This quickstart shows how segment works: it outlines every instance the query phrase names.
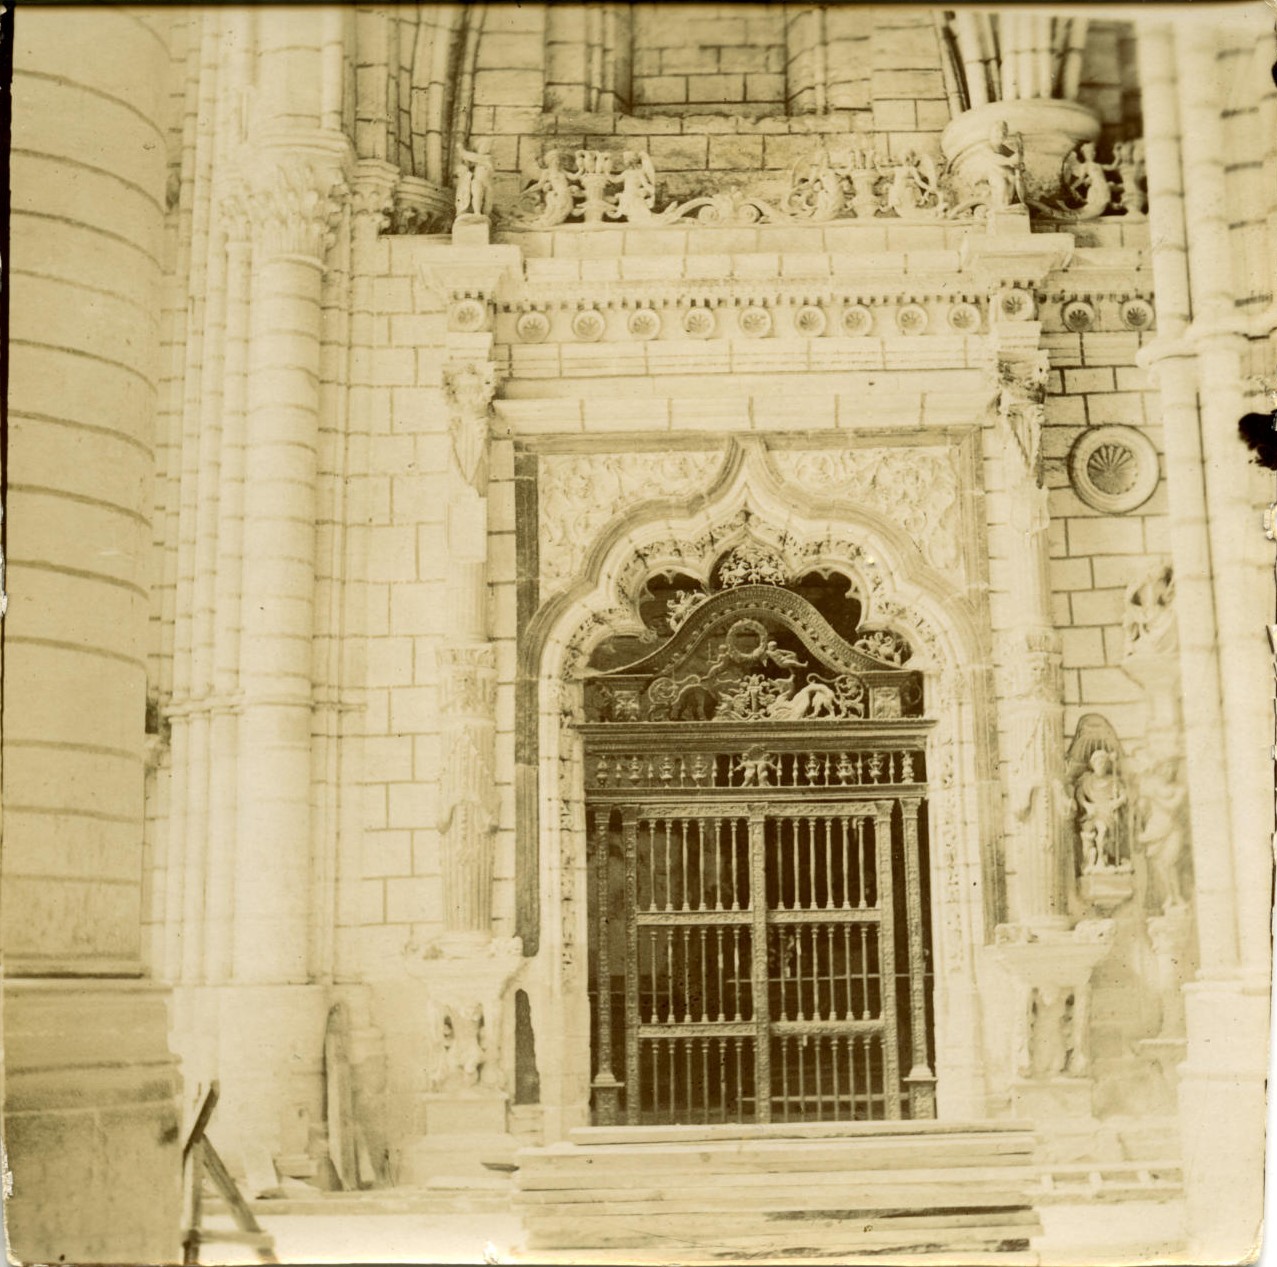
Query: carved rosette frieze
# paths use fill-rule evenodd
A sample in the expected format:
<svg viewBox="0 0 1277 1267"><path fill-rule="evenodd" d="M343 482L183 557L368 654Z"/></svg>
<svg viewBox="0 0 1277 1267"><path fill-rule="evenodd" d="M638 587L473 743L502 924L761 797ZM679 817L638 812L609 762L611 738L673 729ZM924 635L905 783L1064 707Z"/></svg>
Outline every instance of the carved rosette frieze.
<svg viewBox="0 0 1277 1267"><path fill-rule="evenodd" d="M330 159L287 154L277 157L259 154L247 167L248 207L252 221L254 250L263 260L289 255L322 262L333 240L350 191L342 165Z"/></svg>
<svg viewBox="0 0 1277 1267"><path fill-rule="evenodd" d="M437 651L442 751L437 824L440 835L446 932L486 938L491 928L492 872L499 811L495 772L495 721L496 679L495 648L488 642L448 643Z"/></svg>
<svg viewBox="0 0 1277 1267"><path fill-rule="evenodd" d="M958 476L953 450L946 447L910 447L806 451L781 449L770 456L783 478L809 492L851 502L879 513L907 531L930 565L946 571L961 567L961 531Z"/></svg>
<svg viewBox="0 0 1277 1267"><path fill-rule="evenodd" d="M449 428L453 454L458 470L465 481L481 493L486 483L485 461L490 430L491 406L497 383L496 367L489 361L468 360L452 362L444 368L442 383L449 414Z"/></svg>
<svg viewBox="0 0 1277 1267"><path fill-rule="evenodd" d="M580 572L585 559L603 527L644 500L683 498L705 489L724 461L721 450L708 452L641 452L598 454L546 455L540 461L538 502L540 511L539 534L541 583L547 593L560 588Z"/></svg>

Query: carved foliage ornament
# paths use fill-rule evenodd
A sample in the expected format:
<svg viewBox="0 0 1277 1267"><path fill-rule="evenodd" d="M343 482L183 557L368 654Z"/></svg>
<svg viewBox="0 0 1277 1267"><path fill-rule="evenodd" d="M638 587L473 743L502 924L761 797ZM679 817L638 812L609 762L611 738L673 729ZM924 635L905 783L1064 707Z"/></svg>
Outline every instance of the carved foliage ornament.
<svg viewBox="0 0 1277 1267"><path fill-rule="evenodd" d="M861 505L886 517L906 530L930 565L948 571L961 565L960 540L959 482L952 449L910 447L808 451L780 450L770 456L785 480L811 492Z"/></svg>
<svg viewBox="0 0 1277 1267"><path fill-rule="evenodd" d="M603 527L627 509L643 501L658 498L684 498L705 487L724 460L720 451L692 452L635 452L620 454L543 455L539 463L539 548L542 584L552 591L579 573L587 553Z"/></svg>
<svg viewBox="0 0 1277 1267"><path fill-rule="evenodd" d="M313 162L290 156L276 160L265 158L251 166L247 172L248 185L247 208L252 221L255 248L266 259L283 255L294 255L321 261L334 240L334 230L340 218L349 189L343 171L336 163Z"/></svg>

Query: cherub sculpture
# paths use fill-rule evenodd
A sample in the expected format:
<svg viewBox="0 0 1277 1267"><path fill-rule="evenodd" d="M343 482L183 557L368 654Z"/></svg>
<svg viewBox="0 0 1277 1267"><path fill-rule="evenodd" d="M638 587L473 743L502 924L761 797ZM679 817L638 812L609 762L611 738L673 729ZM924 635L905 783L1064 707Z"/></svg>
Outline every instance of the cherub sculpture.
<svg viewBox="0 0 1277 1267"><path fill-rule="evenodd" d="M656 193L656 177L655 170L649 155L641 151L625 151L622 156L622 170L619 177L621 188L616 200L616 207L608 215L633 223L652 219Z"/></svg>
<svg viewBox="0 0 1277 1267"><path fill-rule="evenodd" d="M1062 181L1066 196L1082 205L1070 209L1070 215L1077 220L1091 220L1103 215L1110 207L1113 198L1108 176L1114 167L1099 162L1094 142L1084 142L1064 159L1062 173Z"/></svg>
<svg viewBox="0 0 1277 1267"><path fill-rule="evenodd" d="M491 137L480 137L475 143L475 149L468 149L459 141L456 146L457 163L454 170L455 190L455 210L458 217L470 215L485 217L490 214L492 203L492 180L494 161L491 152Z"/></svg>

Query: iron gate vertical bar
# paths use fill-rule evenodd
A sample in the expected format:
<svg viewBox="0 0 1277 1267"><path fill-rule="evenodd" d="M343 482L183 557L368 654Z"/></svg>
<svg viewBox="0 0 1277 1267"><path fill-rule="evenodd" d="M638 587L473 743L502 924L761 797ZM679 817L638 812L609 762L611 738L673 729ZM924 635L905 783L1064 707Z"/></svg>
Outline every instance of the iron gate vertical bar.
<svg viewBox="0 0 1277 1267"><path fill-rule="evenodd" d="M750 908L752 916L752 970L755 1022L755 1108L757 1121L765 1123L771 1120L770 1014L767 943L766 834L766 804L756 802L749 805L749 846Z"/></svg>
<svg viewBox="0 0 1277 1267"><path fill-rule="evenodd" d="M884 1058L884 1109L888 1119L897 1119L901 1117L895 966L894 892L893 888L891 824L892 800L875 801L875 847L877 863L877 884L880 919L878 924L880 989L883 1026L882 1031Z"/></svg>
<svg viewBox="0 0 1277 1267"><path fill-rule="evenodd" d="M909 964L911 1067L906 1079L911 1118L918 1119L935 1117L935 1079L930 1066L926 1024L924 938L920 867L919 815L921 811L921 798L907 797L900 800L903 822L909 950Z"/></svg>
<svg viewBox="0 0 1277 1267"><path fill-rule="evenodd" d="M626 1120L629 1125L637 1125L639 1121L640 1099L639 1072L639 993L637 899L637 858L638 830L637 811L628 808L622 811L622 825L625 866L624 882L625 893L626 947L625 978L626 1019L625 1049L626 1061Z"/></svg>
<svg viewBox="0 0 1277 1267"><path fill-rule="evenodd" d="M600 1125L614 1125L618 1122L620 1090L623 1084L618 1082L613 1072L611 933L609 817L608 811L592 810L587 817L588 839L595 851L596 895L595 934L596 938L596 995L598 1050L594 1083L596 1112Z"/></svg>

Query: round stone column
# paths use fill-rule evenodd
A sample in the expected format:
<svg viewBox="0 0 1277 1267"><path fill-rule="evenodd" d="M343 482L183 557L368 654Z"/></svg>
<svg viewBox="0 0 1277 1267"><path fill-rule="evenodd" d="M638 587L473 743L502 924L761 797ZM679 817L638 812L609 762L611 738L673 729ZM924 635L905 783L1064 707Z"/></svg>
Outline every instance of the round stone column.
<svg viewBox="0 0 1277 1267"><path fill-rule="evenodd" d="M141 933L145 724L159 299L166 176L167 13L103 8L68 16L56 10L26 9L15 21L12 176L10 407L3 738L5 779L4 920L5 1131L14 1192L6 1210L12 1253L26 1261L174 1261L179 1254L180 1150L175 1102L179 1079L168 1045L165 994L145 980Z"/></svg>

